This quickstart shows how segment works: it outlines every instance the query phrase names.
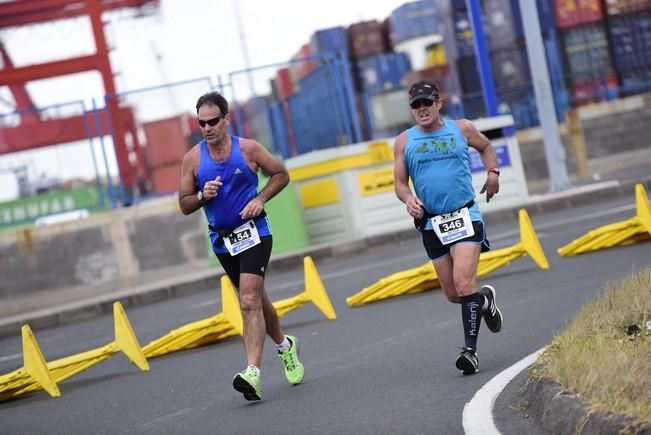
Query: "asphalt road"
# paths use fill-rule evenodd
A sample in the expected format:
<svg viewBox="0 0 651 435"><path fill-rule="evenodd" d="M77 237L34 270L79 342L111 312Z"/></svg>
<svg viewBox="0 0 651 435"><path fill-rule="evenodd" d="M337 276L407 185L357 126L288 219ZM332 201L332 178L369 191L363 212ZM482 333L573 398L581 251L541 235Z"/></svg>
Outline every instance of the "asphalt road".
<svg viewBox="0 0 651 435"><path fill-rule="evenodd" d="M119 433L156 434L222 433L357 434L463 434L461 417L464 405L482 385L506 368L550 342L585 302L601 293L605 284L651 265L651 241L568 258L558 257L556 249L595 227L631 217L634 213L632 197L622 197L599 204L531 216L551 267L545 272L526 256L478 281L495 285L505 322L502 332L492 335L483 324L479 339L480 373L463 377L453 365L463 341L459 306L448 303L440 289L394 298L353 309L347 306L344 299L390 273L422 265L426 260L418 238L408 238L399 243L378 246L367 252L343 255L316 263L339 317L331 322L310 304L288 314L281 320L287 332L298 337L307 375L302 385L291 387L285 382L280 363L268 339L263 362L264 401L248 403L230 387L233 375L245 366L241 339L236 337L219 343L150 360L151 370L144 374L119 354L60 384L62 396L54 400L42 391L0 404L0 434L114 434ZM221 310L217 290L126 310L142 345L185 323L211 316ZM106 316L53 329L34 332L48 362L100 346L113 340L112 317ZM287 297L302 290L302 270L271 271L267 284L272 301ZM497 400L495 422L504 434L532 433L512 410L517 404ZM0 375L22 366L20 337L0 340ZM512 222L492 225L487 229L495 250L518 242L518 230Z"/></svg>

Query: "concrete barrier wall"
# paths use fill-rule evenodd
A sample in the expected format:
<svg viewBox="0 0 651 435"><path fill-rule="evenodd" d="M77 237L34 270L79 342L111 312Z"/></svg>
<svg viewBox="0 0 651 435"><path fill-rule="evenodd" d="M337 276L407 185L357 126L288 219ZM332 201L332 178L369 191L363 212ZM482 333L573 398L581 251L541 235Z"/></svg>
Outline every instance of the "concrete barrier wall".
<svg viewBox="0 0 651 435"><path fill-rule="evenodd" d="M43 308L52 303L72 302L80 295L89 296L118 291L126 286L144 284L144 276L155 276L156 272L165 270L200 267L207 264L204 220L200 212L186 217L178 210L176 197L167 197L126 208L91 216L87 219L42 227L32 227L0 235L0 317L31 309Z"/></svg>
<svg viewBox="0 0 651 435"><path fill-rule="evenodd" d="M585 139L587 159L596 159L630 151L649 149L649 121L651 117L651 94L646 94L626 98L616 101L587 106L579 108L578 113ZM516 133L522 155L524 169L528 182L549 178L547 167L541 128L534 128ZM570 175L577 175L577 168L575 151L569 136L567 126L564 124L560 126L561 139L565 149L567 158L567 170Z"/></svg>

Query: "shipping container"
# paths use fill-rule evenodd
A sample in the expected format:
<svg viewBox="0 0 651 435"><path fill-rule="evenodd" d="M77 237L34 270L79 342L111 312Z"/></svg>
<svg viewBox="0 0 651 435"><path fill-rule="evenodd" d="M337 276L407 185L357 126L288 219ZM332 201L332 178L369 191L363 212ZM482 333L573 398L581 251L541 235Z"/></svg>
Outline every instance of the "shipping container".
<svg viewBox="0 0 651 435"><path fill-rule="evenodd" d="M381 55L388 51L388 36L385 25L376 20L372 20L353 24L349 26L347 32L350 43L352 54L352 58L357 60L372 56Z"/></svg>
<svg viewBox="0 0 651 435"><path fill-rule="evenodd" d="M381 55L367 58L357 61L357 68L362 85L363 91L372 94L380 93L390 91L404 86L401 81L403 76L412 69L408 56L404 53L388 53Z"/></svg>
<svg viewBox="0 0 651 435"><path fill-rule="evenodd" d="M601 5L601 0L554 0L556 21L558 28L563 29L572 28L582 24L594 23L603 20L604 15Z"/></svg>
<svg viewBox="0 0 651 435"><path fill-rule="evenodd" d="M372 135L375 139L389 130L403 130L410 127L413 123L413 119L409 105L408 92L404 89L394 91L370 96L370 111L372 118L371 124L373 128Z"/></svg>
<svg viewBox="0 0 651 435"><path fill-rule="evenodd" d="M466 11L467 7L466 0L450 0L452 8L452 9L460 11Z"/></svg>
<svg viewBox="0 0 651 435"><path fill-rule="evenodd" d="M311 50L311 45L308 43L303 45L300 49L292 58L293 62L289 65L291 78L294 83L298 83L301 79L305 77L315 70L318 65L318 62L314 60L299 60L304 59L311 58L313 54Z"/></svg>
<svg viewBox="0 0 651 435"><path fill-rule="evenodd" d="M292 80L290 71L289 67L285 67L287 68L282 68L277 71L274 83L275 94L278 100L285 101L293 94L294 90L294 84Z"/></svg>
<svg viewBox="0 0 651 435"><path fill-rule="evenodd" d="M460 58L474 56L475 52L473 34L470 22L466 12L462 12L454 11L452 17L456 44L455 45L457 57Z"/></svg>
<svg viewBox="0 0 651 435"><path fill-rule="evenodd" d="M460 84L464 94L469 94L482 91L482 88L478 68L476 56L469 56L457 59L456 64L457 73L458 75Z"/></svg>
<svg viewBox="0 0 651 435"><path fill-rule="evenodd" d="M651 91L651 66L638 68L622 71L620 73L620 95L625 96L634 95Z"/></svg>
<svg viewBox="0 0 651 435"><path fill-rule="evenodd" d="M571 88L571 95L575 107L578 106L603 101L607 101L616 98L619 86L616 75L611 74L602 78L593 78L573 81Z"/></svg>
<svg viewBox="0 0 651 435"><path fill-rule="evenodd" d="M338 53L345 59L349 59L348 37L345 29L341 26L320 30L313 33L310 40L310 45L312 54Z"/></svg>
<svg viewBox="0 0 651 435"><path fill-rule="evenodd" d="M394 45L394 51L405 53L409 58L411 69L421 69L427 67L427 48L428 46L442 42L442 36L438 34L431 34L429 35L423 35L400 42Z"/></svg>
<svg viewBox="0 0 651 435"><path fill-rule="evenodd" d="M606 7L606 11L609 16L617 16L633 14L647 11L651 9L651 0L605 0Z"/></svg>
<svg viewBox="0 0 651 435"><path fill-rule="evenodd" d="M636 15L634 19L635 25L635 32L636 50L644 60L645 65L651 65L651 12L648 12Z"/></svg>
<svg viewBox="0 0 651 435"><path fill-rule="evenodd" d="M322 65L299 83L297 90L288 100L292 126L298 154L302 154L311 151L353 142L354 134L351 123L356 114L351 114L345 90L340 76L341 70L330 63Z"/></svg>
<svg viewBox="0 0 651 435"><path fill-rule="evenodd" d="M150 168L149 173L152 186L152 191L159 194L170 193L178 191L181 177L181 162L157 167Z"/></svg>
<svg viewBox="0 0 651 435"><path fill-rule="evenodd" d="M433 2L428 0L422 0L413 2L405 3L391 12L391 41L395 44L405 40L419 36L438 32L438 22L435 8Z"/></svg>
<svg viewBox="0 0 651 435"><path fill-rule="evenodd" d="M576 28L565 30L562 35L563 45L568 67L569 75L575 79L581 79L591 77L596 77L608 74L612 71L612 64L610 59L609 48L604 27L600 24L593 24Z"/></svg>
<svg viewBox="0 0 651 435"><path fill-rule="evenodd" d="M448 61L446 53L444 43L434 43L430 44L426 47L426 59L425 61L426 67L431 67L444 66L448 64Z"/></svg>
<svg viewBox="0 0 651 435"><path fill-rule="evenodd" d="M519 12L518 0L483 0L483 9L485 28L484 30L488 40L488 44L491 50L507 47L514 45L515 41L523 36L523 32L521 20Z"/></svg>
<svg viewBox="0 0 651 435"><path fill-rule="evenodd" d="M197 122L194 117L187 116L177 117L168 118L144 123L142 125L146 140L145 151L147 167L156 167L180 161L184 155L190 148L187 138L190 134L189 122Z"/></svg>
<svg viewBox="0 0 651 435"><path fill-rule="evenodd" d="M448 100L450 93L454 93L454 85L452 80L451 69L449 65L445 65L443 66L436 66L410 72L404 76L405 85L408 89L413 84L421 80L428 80L434 83L439 87L440 93L440 97L444 100Z"/></svg>
<svg viewBox="0 0 651 435"><path fill-rule="evenodd" d="M490 54L494 84L498 88L507 88L531 83L531 77L528 62L526 47L520 45L512 48L508 48L492 51Z"/></svg>

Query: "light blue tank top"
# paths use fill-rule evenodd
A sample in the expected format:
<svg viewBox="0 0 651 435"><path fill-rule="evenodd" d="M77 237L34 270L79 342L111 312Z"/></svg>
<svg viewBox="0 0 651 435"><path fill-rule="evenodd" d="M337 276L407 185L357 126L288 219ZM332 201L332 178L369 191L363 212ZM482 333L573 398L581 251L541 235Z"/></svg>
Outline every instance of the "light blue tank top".
<svg viewBox="0 0 651 435"><path fill-rule="evenodd" d="M407 137L404 154L406 166L414 187L416 195L423 203L427 211L433 215L452 212L459 209L474 199L475 195L470 168L468 143L457 126L454 120L446 119L442 128L432 132L424 132L417 126L409 128L406 132ZM483 221L477 203L470 208L470 216L473 221ZM432 229L430 220L425 229Z"/></svg>
<svg viewBox="0 0 651 435"><path fill-rule="evenodd" d="M210 156L207 143L204 139L199 143L200 151L200 158L197 173L197 190L203 187L206 182L220 176L223 184L219 189L217 197L206 202L203 207L209 225L216 229L234 229L248 221L241 218L239 214L249 201L257 195L258 179L256 174L251 170L243 156L240 147L240 138L236 136L231 136L231 153L227 160L220 163L213 160ZM268 219L264 217L259 217L254 220L260 236L272 235ZM224 253L228 252L216 233L209 231L214 253Z"/></svg>

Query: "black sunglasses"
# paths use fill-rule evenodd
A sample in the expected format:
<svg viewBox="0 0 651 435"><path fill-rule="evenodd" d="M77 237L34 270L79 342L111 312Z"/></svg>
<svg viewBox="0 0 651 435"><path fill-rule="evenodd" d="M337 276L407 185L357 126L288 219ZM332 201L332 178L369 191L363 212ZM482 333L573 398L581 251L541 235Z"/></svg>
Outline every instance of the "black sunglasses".
<svg viewBox="0 0 651 435"><path fill-rule="evenodd" d="M200 126L202 128L206 126L206 124L210 126L216 126L224 116L221 115L214 118L207 120L203 120L199 119L198 122Z"/></svg>
<svg viewBox="0 0 651 435"><path fill-rule="evenodd" d="M418 109L424 105L426 107L430 107L434 104L434 100L426 99L420 99L415 101L410 104L410 107L415 110Z"/></svg>

